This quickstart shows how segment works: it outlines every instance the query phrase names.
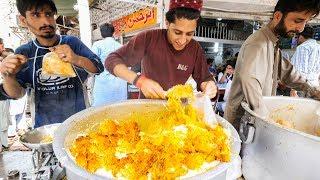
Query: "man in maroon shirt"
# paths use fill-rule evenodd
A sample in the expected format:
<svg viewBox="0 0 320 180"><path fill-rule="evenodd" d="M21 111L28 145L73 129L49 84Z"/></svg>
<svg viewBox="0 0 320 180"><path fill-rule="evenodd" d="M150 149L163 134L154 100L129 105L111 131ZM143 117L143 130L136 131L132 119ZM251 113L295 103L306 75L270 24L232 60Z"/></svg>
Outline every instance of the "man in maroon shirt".
<svg viewBox="0 0 320 180"><path fill-rule="evenodd" d="M208 70L204 53L199 43L192 39L194 35L197 26L197 22L200 17L200 12L203 2L202 0L171 0L169 10L166 14L166 21L167 29L150 30L141 33L134 37L124 46L108 56L105 62L106 69L115 75L137 86L146 98L161 99L165 99L165 91L177 84L184 84L191 75L197 83L198 89L206 94L211 98L216 96L217 88ZM140 76L128 69L128 66L133 66L141 63L142 69L142 75Z"/></svg>

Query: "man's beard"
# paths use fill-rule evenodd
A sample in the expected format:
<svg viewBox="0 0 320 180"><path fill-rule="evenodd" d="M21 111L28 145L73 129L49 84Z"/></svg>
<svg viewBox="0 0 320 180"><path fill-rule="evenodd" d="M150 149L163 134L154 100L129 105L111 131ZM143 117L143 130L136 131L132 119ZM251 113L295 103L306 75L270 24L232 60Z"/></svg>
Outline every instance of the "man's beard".
<svg viewBox="0 0 320 180"><path fill-rule="evenodd" d="M285 17L282 17L282 18L278 24L276 25L275 29L275 33L280 36L284 38L291 38L295 35L294 34L290 35L290 33L294 33L297 34L300 32L298 31L288 31L285 25L284 20Z"/></svg>
<svg viewBox="0 0 320 180"><path fill-rule="evenodd" d="M53 39L51 38L55 37L55 33L51 33L53 34L40 35L40 37L47 39Z"/></svg>
<svg viewBox="0 0 320 180"><path fill-rule="evenodd" d="M49 28L53 30L52 32L49 32L43 35L38 35L41 37L42 37L46 39L53 39L51 38L55 37L55 28L53 26L49 25L48 26L44 26L39 28L40 30L40 31L45 28Z"/></svg>
<svg viewBox="0 0 320 180"><path fill-rule="evenodd" d="M37 36L47 39L53 39L51 38L55 37L56 33L55 34L56 29L55 26L51 25L49 25L43 26L38 29L39 32L37 32L36 28L37 30L37 28L33 26L29 23L27 22L28 27L31 32L32 32ZM42 33L41 31L46 28L47 28L48 28L52 30L52 32Z"/></svg>

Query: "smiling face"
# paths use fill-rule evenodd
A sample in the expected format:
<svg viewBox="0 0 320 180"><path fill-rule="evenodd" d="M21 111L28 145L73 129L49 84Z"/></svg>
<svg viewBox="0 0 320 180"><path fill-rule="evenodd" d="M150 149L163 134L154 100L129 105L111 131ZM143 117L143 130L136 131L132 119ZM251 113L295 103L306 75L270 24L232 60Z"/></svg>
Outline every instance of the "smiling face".
<svg viewBox="0 0 320 180"><path fill-rule="evenodd" d="M274 20L276 23L275 29L274 32L278 35L285 38L290 38L294 37L294 35L302 32L303 31L306 24L314 15L313 13L310 13L306 11L300 12L289 12L285 17L284 14L278 11L274 14Z"/></svg>
<svg viewBox="0 0 320 180"><path fill-rule="evenodd" d="M20 15L20 19L21 23L29 29L37 38L41 38L50 39L54 37L56 33L56 22L54 16L55 16L55 12L47 5L44 6L44 7L37 10L34 8L29 11L26 11L26 17Z"/></svg>
<svg viewBox="0 0 320 180"><path fill-rule="evenodd" d="M166 22L167 28L167 35L169 42L174 48L174 49L179 51L184 49L189 42L190 42L193 37L196 30L197 24L197 20L190 20L183 18L179 19L177 19L172 23Z"/></svg>

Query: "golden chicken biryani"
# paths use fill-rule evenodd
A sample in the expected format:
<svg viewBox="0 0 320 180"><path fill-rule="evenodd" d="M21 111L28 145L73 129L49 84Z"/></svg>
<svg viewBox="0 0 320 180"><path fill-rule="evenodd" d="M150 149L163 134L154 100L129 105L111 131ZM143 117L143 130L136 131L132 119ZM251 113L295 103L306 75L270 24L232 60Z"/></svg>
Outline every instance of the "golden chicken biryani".
<svg viewBox="0 0 320 180"><path fill-rule="evenodd" d="M197 171L209 164L216 164L222 162L229 162L231 158L231 152L228 134L224 128L219 125L214 128L211 128L203 122L202 117L198 115L196 109L190 105L181 105L180 98L185 97L193 98L192 86L187 86L178 85L167 93L168 103L165 110L152 119L141 114L132 114L129 118L118 121L107 119L94 130L92 130L87 134L76 139L71 146L70 151L77 164L92 173L96 173L102 170L110 173L113 177L129 179L171 179L185 176L192 171Z"/></svg>

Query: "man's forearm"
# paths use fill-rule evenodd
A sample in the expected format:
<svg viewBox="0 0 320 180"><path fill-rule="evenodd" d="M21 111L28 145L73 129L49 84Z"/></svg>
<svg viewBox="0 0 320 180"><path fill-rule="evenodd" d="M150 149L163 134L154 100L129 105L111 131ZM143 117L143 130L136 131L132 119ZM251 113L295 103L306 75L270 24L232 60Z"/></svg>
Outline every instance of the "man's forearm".
<svg viewBox="0 0 320 180"><path fill-rule="evenodd" d="M115 66L113 70L114 74L115 75L120 78L123 79L132 84L134 80L137 76L138 75L134 72L130 70L129 70L127 66L123 64L119 64Z"/></svg>
<svg viewBox="0 0 320 180"><path fill-rule="evenodd" d="M14 99L18 99L24 96L25 92L25 89L22 87L21 86L14 77L10 77L6 76L8 77L4 77L3 86L3 88L6 94L10 97Z"/></svg>
<svg viewBox="0 0 320 180"><path fill-rule="evenodd" d="M89 72L94 73L98 73L98 70L94 64L94 63L91 62L88 58L80 56L78 56L77 59L76 63L73 65L75 65L88 71Z"/></svg>

